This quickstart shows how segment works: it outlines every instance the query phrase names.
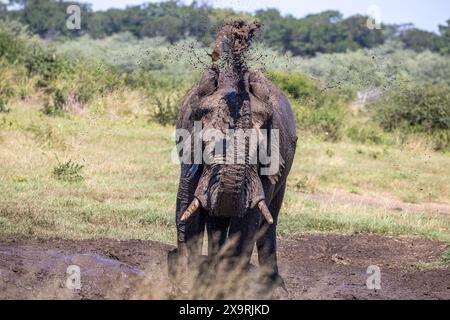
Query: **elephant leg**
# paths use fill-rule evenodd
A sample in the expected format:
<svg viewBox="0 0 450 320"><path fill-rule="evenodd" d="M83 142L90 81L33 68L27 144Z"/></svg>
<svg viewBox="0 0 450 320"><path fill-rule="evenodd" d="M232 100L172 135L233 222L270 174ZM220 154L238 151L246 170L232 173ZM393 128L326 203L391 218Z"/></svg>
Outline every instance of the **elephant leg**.
<svg viewBox="0 0 450 320"><path fill-rule="evenodd" d="M264 220L260 228L257 241L257 248L259 264L262 275L264 281L267 281L270 286L277 285L284 287L284 282L279 274L277 260L277 253L276 230L278 220L279 212L281 208L285 191L285 186L283 186L273 198L270 204L269 209L274 219L274 223L270 225Z"/></svg>
<svg viewBox="0 0 450 320"><path fill-rule="evenodd" d="M260 219L260 213L255 209L250 209L244 217L240 218L231 218L231 221L228 236L228 240L234 242L232 246L231 256L238 259L238 263L245 266L249 266L251 257L255 243Z"/></svg>
<svg viewBox="0 0 450 320"><path fill-rule="evenodd" d="M185 222L181 222L181 216L193 200L195 191L201 174L200 172L192 173L192 169L194 165L183 164L181 167L181 172L178 193L177 192L176 214L177 236L178 243L181 250L187 250L188 255L194 259L196 256L201 255L203 240L203 235L205 227L206 213L200 208L200 212Z"/></svg>
<svg viewBox="0 0 450 320"><path fill-rule="evenodd" d="M170 275L174 275L176 274L181 263L184 264L192 264L196 262L201 254L203 242L203 236L205 227L206 213L200 208L200 212L187 221L182 223L180 219L182 214L190 204L194 198L194 193L199 180L200 173L192 174L192 165L183 164L181 167L181 172L178 193L177 192L176 213L177 239L178 248L168 253L168 266Z"/></svg>

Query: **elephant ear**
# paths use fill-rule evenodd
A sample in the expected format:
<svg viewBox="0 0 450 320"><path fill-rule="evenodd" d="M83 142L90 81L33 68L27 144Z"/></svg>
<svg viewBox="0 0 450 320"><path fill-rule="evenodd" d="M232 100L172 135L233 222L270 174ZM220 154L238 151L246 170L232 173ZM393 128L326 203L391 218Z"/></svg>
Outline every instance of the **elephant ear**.
<svg viewBox="0 0 450 320"><path fill-rule="evenodd" d="M276 140L269 143L277 143L279 147L277 156L273 159L278 165L278 170L274 173L264 177L269 180L271 184L276 184L284 174L286 161L283 157L284 152L281 150L286 142L286 138L284 134L286 123L286 119L284 119L282 114L286 112L285 108L290 107L287 99L277 87L264 76L262 72L251 70L249 78L249 82L250 92L261 101L263 101L265 106L270 109L266 111L268 115L270 115L270 121L267 128L270 134L273 129L278 130L279 135Z"/></svg>
<svg viewBox="0 0 450 320"><path fill-rule="evenodd" d="M194 122L196 109L200 100L204 97L212 94L216 90L217 86L218 73L219 73L218 69L214 67L211 67L205 70L200 81L193 86L185 96L182 101L180 109L178 113L176 128L179 129L181 128L191 130Z"/></svg>
<svg viewBox="0 0 450 320"><path fill-rule="evenodd" d="M272 86L268 85L270 83L264 76L261 72L257 71L251 71L249 77L249 82L250 92L256 97L261 100L265 102L269 102L270 101L271 93Z"/></svg>
<svg viewBox="0 0 450 320"><path fill-rule="evenodd" d="M204 72L202 77L198 84L197 93L199 97L202 97L210 95L216 90L217 86L218 75L219 75L218 71L216 68L210 67L212 68L209 68Z"/></svg>
<svg viewBox="0 0 450 320"><path fill-rule="evenodd" d="M268 136L267 153L271 148L270 155L270 167L274 166L268 175L265 176L270 182L274 186L280 179L284 172L285 166L285 161L282 155L283 151L281 150L283 141L283 137L281 135L280 128L277 124L275 119L272 118L268 126ZM272 135L274 132L274 128L278 134ZM274 116L276 117L276 113Z"/></svg>

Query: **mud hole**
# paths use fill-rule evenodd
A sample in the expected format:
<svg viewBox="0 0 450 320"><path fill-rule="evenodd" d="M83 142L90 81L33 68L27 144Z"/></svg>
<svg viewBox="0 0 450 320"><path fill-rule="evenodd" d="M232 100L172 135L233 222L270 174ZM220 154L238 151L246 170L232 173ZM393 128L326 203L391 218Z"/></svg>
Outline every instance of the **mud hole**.
<svg viewBox="0 0 450 320"><path fill-rule="evenodd" d="M279 292L276 297L280 299L450 299L450 266L429 270L419 270L416 265L437 261L448 247L446 243L406 238L399 239L370 235L306 235L304 236L279 240L279 262L281 271L289 293ZM12 240L0 241L0 299L64 298L68 299L149 298L157 299L170 297L170 282L167 278L167 253L173 247L156 242L132 240L128 241L102 240L70 241L16 241ZM70 290L66 288L67 270L68 265L78 265L81 269L81 290ZM381 290L369 290L366 285L367 276L366 271L369 265L378 265L381 270Z"/></svg>

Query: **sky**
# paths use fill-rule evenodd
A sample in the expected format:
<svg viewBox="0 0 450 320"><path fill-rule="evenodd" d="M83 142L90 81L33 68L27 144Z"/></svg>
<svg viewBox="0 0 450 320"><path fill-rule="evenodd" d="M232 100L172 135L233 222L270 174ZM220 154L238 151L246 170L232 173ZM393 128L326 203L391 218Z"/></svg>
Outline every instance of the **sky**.
<svg viewBox="0 0 450 320"><path fill-rule="evenodd" d="M438 24L444 24L450 17L450 0L339 0L207 0L213 7L226 8L232 8L239 11L246 11L253 12L258 9L267 8L278 8L282 14L290 14L296 17L303 17L312 13L316 13L331 9L337 10L344 14L344 18L355 14L368 14L367 10L375 5L379 10L379 17L382 23L394 24L407 23L411 22L418 28L430 31L438 31ZM124 8L128 5L140 4L146 2L160 2L152 0L81 0L81 2L91 3L94 10L104 10L110 8ZM184 3L190 4L192 0L183 0ZM372 8L370 12L376 13Z"/></svg>

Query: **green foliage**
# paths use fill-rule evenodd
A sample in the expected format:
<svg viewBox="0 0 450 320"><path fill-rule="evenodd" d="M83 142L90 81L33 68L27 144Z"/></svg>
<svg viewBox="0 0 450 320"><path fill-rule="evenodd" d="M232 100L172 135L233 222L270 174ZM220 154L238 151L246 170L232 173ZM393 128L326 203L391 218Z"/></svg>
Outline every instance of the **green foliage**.
<svg viewBox="0 0 450 320"><path fill-rule="evenodd" d="M296 104L294 102L294 110L297 121L297 125L300 130L307 131L319 136L329 141L337 141L341 139L343 134L343 128L346 112L342 105L329 105L318 108L313 108Z"/></svg>
<svg viewBox="0 0 450 320"><path fill-rule="evenodd" d="M344 99L334 92L328 91L321 91L315 83L305 75L297 72L289 72L273 71L269 73L269 79L289 97L293 107L297 122L297 125L300 130L307 131L321 136L327 140L334 141L341 139L345 117Z"/></svg>
<svg viewBox="0 0 450 320"><path fill-rule="evenodd" d="M376 119L384 129L391 132L397 130L407 134L425 133L430 137L434 144L435 150L444 150L450 148L450 87L430 85L418 86L416 85L411 87L399 88L393 91L385 97L373 105Z"/></svg>
<svg viewBox="0 0 450 320"><path fill-rule="evenodd" d="M438 47L441 53L444 54L450 54L450 19L446 21L446 25L441 25L440 24L439 29L441 36L437 41L438 41Z"/></svg>
<svg viewBox="0 0 450 320"><path fill-rule="evenodd" d="M404 50L397 41L376 48L345 53L323 54L309 59L284 55L262 45L255 46L250 54L249 62L252 68L264 67L268 72L268 78L287 94L293 106L299 129L332 141L337 141L345 135L353 141L371 144L381 144L394 142L384 130L391 132L401 131L401 140L406 141L409 134L420 134L433 141L435 149L444 150L449 147L448 112L448 89L450 85L450 61L448 57L427 51L419 53L412 50ZM151 120L166 125L174 125L181 98L197 79L205 64L209 64L209 58L199 43L191 39L183 40L173 44L163 38L140 39L131 33L124 33L98 40L85 36L73 40L46 44L30 35L20 24L9 21L0 23L0 73L0 111L7 112L9 102L18 97L24 99L33 89L44 94L42 113L50 116L61 115L68 111L81 109L93 102L98 102L111 92L137 89L152 107L148 108ZM369 120L365 123L354 123L348 128L347 106L361 92L375 93L373 107L369 106ZM221 11L214 23L233 15L233 11ZM334 17L331 11L327 17ZM320 18L310 18L310 22ZM333 18L334 23L341 22Z"/></svg>
<svg viewBox="0 0 450 320"><path fill-rule="evenodd" d="M421 30L416 28L412 28L407 30L400 35L400 40L405 44L405 48L413 50L417 52L421 52L425 50L438 51L438 46L439 36L434 33Z"/></svg>
<svg viewBox="0 0 450 320"><path fill-rule="evenodd" d="M450 88L445 86L436 86L428 85L424 86L401 87L393 91L379 102L375 104L376 118L382 127L389 131L403 127L414 127L419 131L450 130Z"/></svg>
<svg viewBox="0 0 450 320"><path fill-rule="evenodd" d="M378 126L373 123L369 122L367 123L354 125L347 129L346 134L352 141L361 143L370 144L376 144L374 145L384 144L388 143L388 139L385 132Z"/></svg>
<svg viewBox="0 0 450 320"><path fill-rule="evenodd" d="M167 95L169 94L164 95L158 94L160 95L155 95L154 99L155 103L154 107L151 111L151 120L163 125L174 125L176 121L180 103L180 99L178 97L171 95Z"/></svg>
<svg viewBox="0 0 450 320"><path fill-rule="evenodd" d="M67 105L70 102L81 105L86 104L96 96L106 93L123 86L125 82L125 78L111 67L106 67L99 62L92 59L86 59L82 56L70 56L65 53L57 52L54 46L44 44L40 39L32 38L21 25L14 22L0 22L0 70L3 76L0 80L0 103L5 111L6 105L10 99L19 96L23 99L27 92L25 83L31 78L36 78L36 88L45 93L43 111L46 115L60 115L64 111L68 110Z"/></svg>
<svg viewBox="0 0 450 320"><path fill-rule="evenodd" d="M35 0L17 1L13 0L9 2L15 2L20 5L20 9L12 11L11 14L14 18L18 18L20 22L28 26L29 30L47 39L51 39L59 35L68 36L76 36L82 33L82 30L86 30L86 19L81 18L81 30L71 30L66 27L66 21L68 17L66 11L69 4L73 4L78 5L81 10L81 17L87 17L91 11L88 5L80 2L71 1L68 5L65 1L47 0Z"/></svg>
<svg viewBox="0 0 450 320"><path fill-rule="evenodd" d="M63 109L66 103L66 98L63 93L59 90L55 90L51 96L45 101L44 106L41 111L46 115L51 116L61 116L65 113Z"/></svg>
<svg viewBox="0 0 450 320"><path fill-rule="evenodd" d="M278 88L289 94L292 98L297 99L304 101L311 99L319 93L314 83L305 75L297 72L297 73L292 72L288 73L279 71L273 71L268 74L268 78L278 86Z"/></svg>
<svg viewBox="0 0 450 320"><path fill-rule="evenodd" d="M83 180L84 179L82 175L81 176L81 171L85 165L81 165L71 160L69 160L65 162L59 162L59 160L58 159L58 164L54 167L53 171L53 175L59 180L69 182L78 182Z"/></svg>
<svg viewBox="0 0 450 320"><path fill-rule="evenodd" d="M340 12L331 10L309 15L303 18L296 18L290 15L282 16L277 9L258 10L255 14L247 13L239 13L229 9L217 9L206 3L194 1L189 5L177 0L164 1L128 6L124 9L112 9L94 12L86 3L70 2L81 7L82 25L80 30L69 30L65 25L67 2L55 0L28 0L19 2L19 9L9 12L5 12L5 6L0 6L0 16L5 15L18 19L29 27L30 31L48 39L59 37L74 37L88 34L95 39L110 36L114 34L127 32L137 37L163 37L171 44L190 37L205 45L209 45L215 38L217 30L225 21L240 18L251 20L259 19L265 26L261 38L265 44L283 53L289 52L295 55L314 56L320 53L331 53L375 47L394 39L400 40L409 48L416 50L430 50L448 53L448 30L443 25L440 36L417 29L402 31L403 26L391 25L383 25L383 30L370 30L367 26L367 16L357 15L344 18Z"/></svg>
<svg viewBox="0 0 450 320"><path fill-rule="evenodd" d="M22 25L14 21L0 20L0 57L7 60L8 62L13 63L21 59L23 54L26 49L25 40L28 36L26 32L26 28Z"/></svg>
<svg viewBox="0 0 450 320"><path fill-rule="evenodd" d="M450 150L450 130L437 130L427 134L430 136L433 143L434 149L438 151L443 150Z"/></svg>
<svg viewBox="0 0 450 320"><path fill-rule="evenodd" d="M380 30L369 30L366 26L367 17L361 16L354 16L344 19L341 13L334 11L327 11L317 14L312 14L300 19L293 18L292 16L282 17L278 11L274 9L260 10L256 12L256 16L265 26L265 32L263 38L267 44L284 52L290 52L294 55L313 56L318 53L335 52L344 52L348 50L355 50L359 48L370 48L384 43L384 37Z"/></svg>
<svg viewBox="0 0 450 320"><path fill-rule="evenodd" d="M0 113L6 113L10 111L8 107L7 106L8 101L5 97L1 97L0 95Z"/></svg>
<svg viewBox="0 0 450 320"><path fill-rule="evenodd" d="M441 258L441 260L443 263L450 264L450 248L448 248L446 252L445 252Z"/></svg>
<svg viewBox="0 0 450 320"><path fill-rule="evenodd" d="M5 113L9 112L8 103L11 98L14 94L14 92L10 82L8 78L2 78L4 79L0 79L0 113Z"/></svg>

